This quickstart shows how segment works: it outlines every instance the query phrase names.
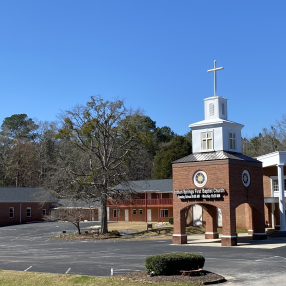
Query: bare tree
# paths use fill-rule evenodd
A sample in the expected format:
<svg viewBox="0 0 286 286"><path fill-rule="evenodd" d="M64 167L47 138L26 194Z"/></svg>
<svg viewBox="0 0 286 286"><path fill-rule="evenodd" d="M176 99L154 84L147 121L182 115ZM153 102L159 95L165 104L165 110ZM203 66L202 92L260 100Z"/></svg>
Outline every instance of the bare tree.
<svg viewBox="0 0 286 286"><path fill-rule="evenodd" d="M104 102L102 98L98 97L91 97L91 101L85 106L78 106L62 114L63 126L55 137L61 141L54 172L49 177L49 183L53 182L53 190L62 196L72 197L78 199L100 201L102 208L101 233L104 234L108 232L107 221L107 202L110 197L117 198L121 197L125 194L120 190L113 190L114 186L128 180L128 170L126 161L131 154L136 148L136 138L130 129L134 124L132 120L137 117L131 116L135 113L126 108L121 100L109 101Z"/></svg>

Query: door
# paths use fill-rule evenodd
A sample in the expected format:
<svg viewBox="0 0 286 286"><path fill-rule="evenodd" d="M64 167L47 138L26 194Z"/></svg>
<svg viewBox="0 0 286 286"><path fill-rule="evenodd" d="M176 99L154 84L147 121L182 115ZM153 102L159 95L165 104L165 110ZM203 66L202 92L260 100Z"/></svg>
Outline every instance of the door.
<svg viewBox="0 0 286 286"><path fill-rule="evenodd" d="M202 226L202 207L199 205L195 205L197 204L193 205L193 226Z"/></svg>
<svg viewBox="0 0 286 286"><path fill-rule="evenodd" d="M152 220L151 213L151 209L147 209L147 222L151 222Z"/></svg>
<svg viewBox="0 0 286 286"><path fill-rule="evenodd" d="M94 209L92 209L91 212L92 217L91 220L94 221Z"/></svg>
<svg viewBox="0 0 286 286"><path fill-rule="evenodd" d="M128 222L129 220L129 210L127 209L125 209L125 221Z"/></svg>
<svg viewBox="0 0 286 286"><path fill-rule="evenodd" d="M218 222L218 227L222 227L222 210L219 208L217 208L217 212Z"/></svg>

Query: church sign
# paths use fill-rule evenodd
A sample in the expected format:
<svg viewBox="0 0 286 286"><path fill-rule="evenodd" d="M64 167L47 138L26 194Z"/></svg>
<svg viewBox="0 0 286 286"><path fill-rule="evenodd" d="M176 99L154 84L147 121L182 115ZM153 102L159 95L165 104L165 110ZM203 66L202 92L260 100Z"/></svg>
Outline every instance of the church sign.
<svg viewBox="0 0 286 286"><path fill-rule="evenodd" d="M193 189L179 190L175 190L174 193L176 194L178 198L182 200L187 199L205 199L220 200L224 197L223 196L227 194L225 189L221 188L222 189L211 188L207 188L209 189Z"/></svg>

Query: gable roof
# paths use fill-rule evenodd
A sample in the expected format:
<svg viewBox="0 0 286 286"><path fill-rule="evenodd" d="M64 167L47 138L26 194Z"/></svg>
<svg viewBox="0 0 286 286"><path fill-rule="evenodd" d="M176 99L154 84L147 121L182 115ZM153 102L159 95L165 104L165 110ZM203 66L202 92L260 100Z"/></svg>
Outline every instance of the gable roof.
<svg viewBox="0 0 286 286"><path fill-rule="evenodd" d="M55 202L59 201L54 196L50 194L42 188L38 188L16 187L0 187L0 202Z"/></svg>
<svg viewBox="0 0 286 286"><path fill-rule="evenodd" d="M244 161L252 162L257 163L262 163L256 159L252 158L240 153L221 151L213 151L215 152L210 152L194 153L174 161L173 164L180 163L195 162L206 161L219 160L228 159Z"/></svg>
<svg viewBox="0 0 286 286"><path fill-rule="evenodd" d="M120 184L114 187L115 190L127 190L139 192L147 192L168 193L172 193L173 191L173 180L171 179L162 179L158 180L150 180L134 181L130 181L124 184Z"/></svg>

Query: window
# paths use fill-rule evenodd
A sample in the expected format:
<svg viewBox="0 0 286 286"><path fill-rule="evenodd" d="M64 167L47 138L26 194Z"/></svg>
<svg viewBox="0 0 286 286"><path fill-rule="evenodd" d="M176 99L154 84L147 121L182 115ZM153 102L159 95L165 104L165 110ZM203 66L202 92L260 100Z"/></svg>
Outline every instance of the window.
<svg viewBox="0 0 286 286"><path fill-rule="evenodd" d="M222 105L222 115L225 115L225 106L223 102Z"/></svg>
<svg viewBox="0 0 286 286"><path fill-rule="evenodd" d="M276 180L273 180L273 190L274 192L278 192L279 190L279 186L277 178ZM284 189L286 192L286 179L284 179Z"/></svg>
<svg viewBox="0 0 286 286"><path fill-rule="evenodd" d="M211 103L209 105L209 115L212 116L214 115L214 105L215 104Z"/></svg>
<svg viewBox="0 0 286 286"><path fill-rule="evenodd" d="M235 150L236 146L235 145L235 133L229 133L229 149L234 150Z"/></svg>
<svg viewBox="0 0 286 286"><path fill-rule="evenodd" d="M167 209L163 209L162 211L161 209L161 217L166 218L168 218L168 210Z"/></svg>
<svg viewBox="0 0 286 286"><path fill-rule="evenodd" d="M14 218L14 207L10 207L9 210L9 218Z"/></svg>
<svg viewBox="0 0 286 286"><path fill-rule="evenodd" d="M213 143L212 132L204 132L206 133L202 133L202 150L212 150L213 148Z"/></svg>
<svg viewBox="0 0 286 286"><path fill-rule="evenodd" d="M113 212L113 217L116 218L116 209L114 209Z"/></svg>
<svg viewBox="0 0 286 286"><path fill-rule="evenodd" d="M136 209L133 209L133 214L136 214Z"/></svg>
<svg viewBox="0 0 286 286"><path fill-rule="evenodd" d="M118 218L120 218L120 209L118 209L117 212Z"/></svg>
<svg viewBox="0 0 286 286"><path fill-rule="evenodd" d="M141 209L139 209L139 214L142 215L143 214L143 210Z"/></svg>
<svg viewBox="0 0 286 286"><path fill-rule="evenodd" d="M31 207L27 207L26 217L27 215L27 217L31 217Z"/></svg>
<svg viewBox="0 0 286 286"><path fill-rule="evenodd" d="M42 212L42 216L46 216L46 209L43 209Z"/></svg>

